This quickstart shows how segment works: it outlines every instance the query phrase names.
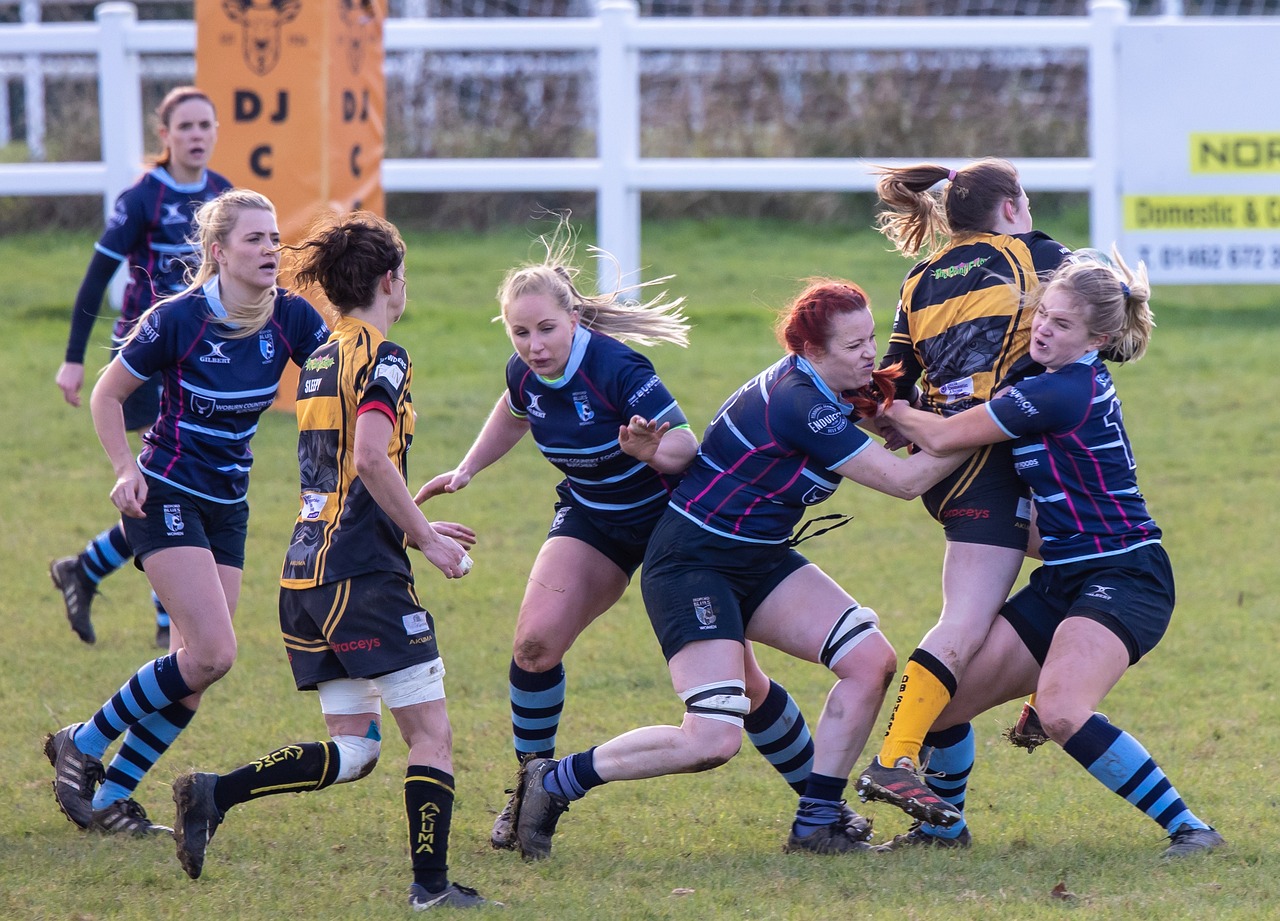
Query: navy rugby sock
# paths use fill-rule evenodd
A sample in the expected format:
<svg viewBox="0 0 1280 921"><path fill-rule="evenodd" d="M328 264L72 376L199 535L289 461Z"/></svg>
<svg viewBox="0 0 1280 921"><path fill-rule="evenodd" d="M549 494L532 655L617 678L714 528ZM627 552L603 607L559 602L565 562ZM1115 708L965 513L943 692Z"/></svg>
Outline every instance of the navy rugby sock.
<svg viewBox="0 0 1280 921"><path fill-rule="evenodd" d="M146 664L133 676L85 723L78 729L73 738L76 746L83 753L100 759L110 744L132 726L151 714L192 695L192 691L180 674L176 653L171 653Z"/></svg>
<svg viewBox="0 0 1280 921"><path fill-rule="evenodd" d="M90 582L96 586L108 575L122 567L132 556L132 550L125 536L122 524L118 521L115 525L99 534L89 542L78 558L81 571Z"/></svg>
<svg viewBox="0 0 1280 921"><path fill-rule="evenodd" d="M145 775L158 761L192 720L196 712L181 703L173 703L145 717L127 730L120 747L107 768L104 783L94 795L93 808L101 809L117 801L130 798Z"/></svg>
<svg viewBox="0 0 1280 921"><path fill-rule="evenodd" d="M557 762L555 769L544 776L544 786L547 791L569 801L581 799L592 788L602 785L607 782L600 778L594 767L594 758L595 746L584 752L569 755Z"/></svg>
<svg viewBox="0 0 1280 921"><path fill-rule="evenodd" d="M921 762L927 764L924 774L926 785L938 797L956 808L961 814L961 819L950 827L922 824L921 831L932 836L947 839L958 838L968 825L963 815L967 790L967 783L975 761L975 735L970 723L963 723L945 730L926 734L921 752Z"/></svg>
<svg viewBox="0 0 1280 921"><path fill-rule="evenodd" d="M782 685L771 679L769 692L762 704L744 718L744 727L751 742L760 753L798 794L804 793L806 782L812 770L814 755L814 744L805 719L797 704Z"/></svg>
<svg viewBox="0 0 1280 921"><path fill-rule="evenodd" d="M563 663L543 672L530 672L519 667L513 657L509 669L509 690L514 747L518 759L524 761L536 758L549 758L554 756L558 727L565 700L566 681Z"/></svg>
<svg viewBox="0 0 1280 921"><path fill-rule="evenodd" d="M805 790L800 799L794 822L792 828L797 837L808 837L821 828L839 823L841 817L840 810L841 801L847 782L847 778L811 773L807 781Z"/></svg>
<svg viewBox="0 0 1280 921"><path fill-rule="evenodd" d="M1177 791L1144 747L1132 736L1108 722L1105 717L1095 713L1063 746L1064 751L1085 767L1088 772L1108 788L1145 813L1168 832L1183 828L1208 828L1186 806Z"/></svg>

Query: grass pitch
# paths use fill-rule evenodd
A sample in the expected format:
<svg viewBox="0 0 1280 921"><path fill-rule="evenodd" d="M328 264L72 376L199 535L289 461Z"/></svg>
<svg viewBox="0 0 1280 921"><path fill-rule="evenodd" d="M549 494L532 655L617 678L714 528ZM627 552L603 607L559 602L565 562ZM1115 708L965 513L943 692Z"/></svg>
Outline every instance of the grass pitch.
<svg viewBox="0 0 1280 921"><path fill-rule="evenodd" d="M1280 406L1273 396L1280 313L1274 288L1158 288L1153 299L1159 325L1147 358L1116 373L1145 491L1174 562L1180 598L1173 625L1161 646L1121 681L1102 709L1146 743L1193 809L1225 833L1230 847L1203 860L1160 862L1161 831L1050 745L1029 757L999 740L1016 704L977 720L979 757L967 800L975 842L972 851L826 858L781 854L795 798L751 748L710 774L604 786L562 818L552 860L532 866L488 847L487 834L513 770L505 692L511 633L527 572L550 518L554 473L526 442L457 496L434 501L427 514L469 522L481 533L473 575L448 584L420 561L420 592L437 618L454 728L458 790L450 863L455 878L507 903L510 919L1042 919L1258 918L1275 913L1280 801L1272 766L1280 751L1275 650L1280 644L1280 587L1271 535L1279 506ZM55 808L41 736L90 712L154 651L146 580L131 568L108 579L93 611L100 641L86 648L71 635L46 571L50 558L74 552L111 521L110 472L85 410L67 408L52 381L64 347L69 309L93 236L13 236L0 241L3 419L0 549L0 621L6 628L0 683L0 917L17 919L304 918L314 921L403 917L409 874L400 790L406 749L390 727L378 770L366 780L314 794L270 798L236 808L218 832L198 883L184 877L169 842L106 839L77 832ZM774 312L809 274L852 277L870 291L883 343L905 263L867 230L729 221L651 224L645 229L647 276L674 273L671 292L687 295L695 328L688 352L667 345L650 353L699 430L727 394L780 353L769 329ZM292 417L268 413L255 442L252 512L236 668L207 694L200 716L137 792L155 821L171 821L170 780L185 769L226 770L286 742L324 737L316 697L294 692L276 630L275 581L297 506ZM414 486L459 460L500 390L508 344L495 316L494 291L505 268L534 254L528 228L498 234L410 236L408 316L392 333L413 354L419 427L410 467ZM922 509L847 483L824 510L854 512L855 523L804 548L882 618L885 631L903 658L936 617L942 536ZM575 751L639 724L678 721L681 711L634 589L571 650L560 751ZM815 721L831 679L823 669L762 650L762 660ZM906 827L905 816L871 805L881 840ZM1078 217L1046 228L1071 245L1086 242ZM106 360L108 317L102 318L90 353Z"/></svg>

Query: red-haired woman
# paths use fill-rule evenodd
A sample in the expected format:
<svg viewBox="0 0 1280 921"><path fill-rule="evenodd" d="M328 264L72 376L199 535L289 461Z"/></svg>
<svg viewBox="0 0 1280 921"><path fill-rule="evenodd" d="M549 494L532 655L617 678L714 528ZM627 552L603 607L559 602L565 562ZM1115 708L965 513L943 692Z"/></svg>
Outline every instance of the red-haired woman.
<svg viewBox="0 0 1280 921"><path fill-rule="evenodd" d="M548 856L556 822L571 802L602 783L708 770L726 762L739 751L748 700L744 693L744 644L749 639L830 668L837 676L815 733L815 760L786 848L832 854L866 849L868 845L841 820L843 788L867 738L896 664L894 652L878 628L878 617L793 548L792 531L807 508L828 499L844 478L905 499L916 497L957 466L961 457L896 456L858 428L858 413L843 395L870 387L876 355L873 318L864 291L846 281L813 280L780 317L776 333L788 354L738 389L718 411L693 462L652 535L642 569L642 595L686 713L680 726L647 726L562 759L538 759L525 766L517 839L522 854L531 860ZM883 388L891 376L878 371Z"/></svg>

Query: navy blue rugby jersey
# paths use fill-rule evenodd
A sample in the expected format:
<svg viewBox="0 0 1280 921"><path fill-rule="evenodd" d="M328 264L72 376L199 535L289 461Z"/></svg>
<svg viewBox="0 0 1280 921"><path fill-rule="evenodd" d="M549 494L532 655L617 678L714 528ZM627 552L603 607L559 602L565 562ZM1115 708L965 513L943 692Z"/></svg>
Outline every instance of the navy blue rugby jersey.
<svg viewBox="0 0 1280 921"><path fill-rule="evenodd" d="M156 166L118 197L103 234L94 247L97 251L116 260L129 263L130 277L114 332L119 339L126 335L138 318L154 301L182 290L186 285L185 274L188 266L197 267L200 260L199 249L187 239L195 233L194 214L204 204L233 186L226 177L207 169L198 181L190 184L179 183L162 167Z"/></svg>
<svg viewBox="0 0 1280 921"><path fill-rule="evenodd" d="M1041 551L1046 566L1127 552L1141 545L1160 542L1161 531L1149 514L1136 480L1136 464L1122 419L1121 406L1109 371L1096 352L1090 352L1072 365L1028 378L986 405L987 411L1005 433L1016 438L1013 451L1016 470L1032 491L1037 510L1037 525L1043 539Z"/></svg>
<svg viewBox="0 0 1280 921"><path fill-rule="evenodd" d="M159 307L140 324L138 335L118 355L126 369L142 381L161 373L163 385L159 418L143 437L144 447L137 461L144 472L191 494L220 503L235 503L246 497L252 458L249 443L261 414L271 405L287 360L300 365L329 335L324 320L305 299L278 288L272 317L258 334L242 339L228 339L214 317L225 316L216 277L205 284L202 290Z"/></svg>
<svg viewBox="0 0 1280 921"><path fill-rule="evenodd" d="M698 455L671 499L670 506L706 530L733 539L755 543L780 543L788 540L806 507L825 501L836 491L842 477L832 472L873 443L858 426L851 406L839 399L804 358L790 354L741 387L719 410L705 433Z"/></svg>
<svg viewBox="0 0 1280 921"><path fill-rule="evenodd" d="M617 340L578 325L565 371L556 381L540 377L516 354L509 359L506 371L508 407L514 415L529 422L537 449L564 475L571 495L599 521L624 526L637 525L659 514L679 477L666 476L622 451L617 432L634 414L676 427L688 424L685 415L646 357Z"/></svg>

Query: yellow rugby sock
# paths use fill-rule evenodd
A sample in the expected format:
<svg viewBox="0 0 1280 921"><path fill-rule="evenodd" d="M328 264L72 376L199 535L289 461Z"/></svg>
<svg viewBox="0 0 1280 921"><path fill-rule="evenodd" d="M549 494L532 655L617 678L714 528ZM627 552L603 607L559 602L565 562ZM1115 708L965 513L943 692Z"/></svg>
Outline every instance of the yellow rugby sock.
<svg viewBox="0 0 1280 921"><path fill-rule="evenodd" d="M920 751L925 736L955 693L956 680L953 674L941 661L925 650L918 648L911 653L899 686L897 699L878 758L881 765L891 767L902 757L908 758L915 766L920 767Z"/></svg>

